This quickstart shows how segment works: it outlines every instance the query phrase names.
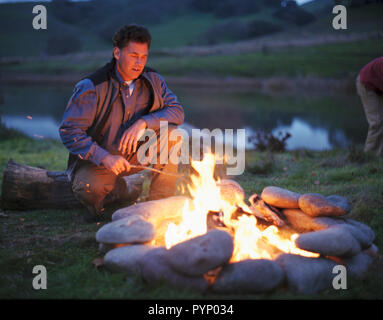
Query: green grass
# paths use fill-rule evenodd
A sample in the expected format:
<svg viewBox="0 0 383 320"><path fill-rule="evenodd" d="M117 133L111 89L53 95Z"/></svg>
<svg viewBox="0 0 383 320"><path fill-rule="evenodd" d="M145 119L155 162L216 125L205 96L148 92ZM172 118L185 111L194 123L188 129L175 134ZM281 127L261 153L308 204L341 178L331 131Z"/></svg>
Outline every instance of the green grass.
<svg viewBox="0 0 383 320"><path fill-rule="evenodd" d="M266 54L261 52L235 55L222 55L199 57L178 57L176 63L173 57L160 57L151 59L151 65L158 70L167 75L180 76L190 75L209 76L228 76L257 77L262 78L266 77L279 76L293 77L302 76L309 76L335 78L341 78L350 76L354 77L365 64L372 59L380 56L383 49L383 42L374 40L366 40L349 43L330 44L299 48L288 48L276 50Z"/></svg>
<svg viewBox="0 0 383 320"><path fill-rule="evenodd" d="M361 68L369 61L381 55L383 48L383 41L369 40L365 40L348 43L330 44L299 48L288 48L272 51L266 54L261 52L233 55L214 55L201 57L193 56L176 57L172 56L151 56L148 64L166 76L220 77L225 76L265 78L270 77L308 77L333 78L339 79L356 77ZM103 65L109 59L86 55L75 59L68 57L31 61L15 64L4 65L2 70L10 74L21 73L42 74L56 74L85 73Z"/></svg>
<svg viewBox="0 0 383 320"><path fill-rule="evenodd" d="M3 171L9 159L12 159L19 163L34 166L39 166L51 170L65 170L68 153L61 143L57 141L48 139L40 139L36 140L21 136L19 137L11 138L0 142L0 170Z"/></svg>
<svg viewBox="0 0 383 320"><path fill-rule="evenodd" d="M381 274L383 260L380 253L366 276L360 280L348 280L348 290L328 290L319 294L303 296L281 290L262 295L223 296L210 293L204 295L191 291L174 289L165 284L154 285L145 283L140 277L111 273L102 267L95 267L93 260L101 256L94 235L101 226L95 223L85 223L82 218L84 210L76 210L55 210L9 211L1 212L0 253L0 298L5 299L15 298L22 299L170 299L225 299L229 298L252 299L381 299L383 292L383 280ZM248 196L254 193L260 194L265 186L274 185L286 188L301 193L314 192L326 195L337 194L348 198L353 208L348 216L369 225L376 233L376 244L380 249L383 244L383 217L381 213L383 208L383 159L354 150L335 149L330 151L320 152L299 150L271 155L259 152L248 152L247 157L248 168L257 164L265 169L257 172L249 169L237 179ZM9 135L0 141L0 173L10 157L21 163L35 166L39 165L51 170L62 170L65 166L67 152L59 142L48 140L34 140L8 131ZM47 290L36 290L32 289L32 267L39 264L46 266L48 274Z"/></svg>
<svg viewBox="0 0 383 320"><path fill-rule="evenodd" d="M203 31L215 23L218 20L209 14L188 14L180 17L176 17L168 22L160 25L151 27L150 29L152 36L152 49L164 48L173 48L191 45L194 39Z"/></svg>

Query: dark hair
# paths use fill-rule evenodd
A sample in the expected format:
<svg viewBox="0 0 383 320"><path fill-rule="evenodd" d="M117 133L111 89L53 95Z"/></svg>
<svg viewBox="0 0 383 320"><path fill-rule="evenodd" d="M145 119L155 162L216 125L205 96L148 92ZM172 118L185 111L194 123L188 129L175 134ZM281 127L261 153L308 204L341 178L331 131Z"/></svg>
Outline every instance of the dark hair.
<svg viewBox="0 0 383 320"><path fill-rule="evenodd" d="M151 36L148 29L140 25L133 24L129 25L125 25L117 31L113 37L113 47L117 47L121 49L128 45L130 41L141 43L147 43L149 49L150 48L151 40Z"/></svg>

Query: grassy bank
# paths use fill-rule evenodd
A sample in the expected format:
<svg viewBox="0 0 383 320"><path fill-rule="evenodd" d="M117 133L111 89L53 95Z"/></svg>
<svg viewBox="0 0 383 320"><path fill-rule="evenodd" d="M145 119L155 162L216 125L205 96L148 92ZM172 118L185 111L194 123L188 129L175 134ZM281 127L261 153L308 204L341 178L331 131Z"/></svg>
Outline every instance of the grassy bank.
<svg viewBox="0 0 383 320"><path fill-rule="evenodd" d="M383 48L383 41L376 41L374 38L346 43L336 43L316 45L304 47L272 49L259 52L237 54L197 56L187 55L183 56L157 55L151 55L148 65L154 68L165 76L180 77L180 76L195 77L203 79L207 77L234 77L257 78L284 77L290 78L311 77L336 79L355 78L362 67L371 60L381 55ZM46 75L52 75L66 77L71 74L77 75L85 75L103 65L111 58L109 53L93 55L89 53L75 56L70 55L52 58L30 60L26 59L15 62L3 62L2 68L3 72L3 81L10 80L21 75L35 75L29 81L38 80Z"/></svg>
<svg viewBox="0 0 383 320"><path fill-rule="evenodd" d="M383 48L383 42L378 42L374 40L366 40L349 43L329 44L298 48L286 48L274 50L236 55L223 55L200 57L185 57L181 59L178 58L176 64L171 57L156 58L152 60L152 66L168 75L203 75L256 77L263 78L274 76L299 77L300 76L313 76L327 78L340 78L352 76L358 73L361 67L373 58L380 56Z"/></svg>
<svg viewBox="0 0 383 320"><path fill-rule="evenodd" d="M146 284L139 277L126 277L120 274L113 274L102 268L98 268L92 263L94 259L101 256L94 235L101 225L85 223L82 218L83 210L55 210L11 211L5 210L0 213L1 228L0 237L0 298L44 298L105 299L114 298L135 299L156 298L160 299L225 298L235 298L228 296L221 296L210 294L202 295L186 290L175 290L164 284L155 286ZM383 225L383 218L381 214L383 207L383 160L356 150L339 150L316 152L303 150L272 154L264 152L248 152L247 157L247 169L237 180L244 188L248 196L254 193L260 193L267 185L275 185L299 192L317 192L325 195L338 194L348 198L352 206L349 216L372 227L376 234L376 245L382 249ZM47 140L34 140L8 131L2 133L0 144L0 179L9 157L23 164L43 167L53 170L64 170L67 154L64 147L58 142ZM348 290L329 290L316 295L300 296L288 292L280 291L265 295L240 296L240 298L261 299L299 299L303 298L324 299L380 299L383 294L383 279L380 271L383 266L382 256L380 253L364 280L348 280ZM32 267L39 264L46 265L48 276L48 290L32 290Z"/></svg>

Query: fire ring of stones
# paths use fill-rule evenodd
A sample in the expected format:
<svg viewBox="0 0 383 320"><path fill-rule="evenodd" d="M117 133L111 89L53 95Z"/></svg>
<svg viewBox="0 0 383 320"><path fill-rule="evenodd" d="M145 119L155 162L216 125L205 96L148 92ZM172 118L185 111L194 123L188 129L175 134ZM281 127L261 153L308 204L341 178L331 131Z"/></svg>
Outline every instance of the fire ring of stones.
<svg viewBox="0 0 383 320"><path fill-rule="evenodd" d="M372 263L379 250L374 243L375 235L371 227L352 219L344 217L351 209L347 199L336 195L326 197L319 194L301 194L273 186L266 187L260 195L252 195L249 199L251 206L237 200L244 199L244 191L235 181L227 180L221 185L221 196L229 202L237 201L236 213L231 216L241 220L240 214L257 220L259 228L265 232L258 238L257 246L267 251L269 256L243 256L239 259L235 259L238 230L234 233L221 219L218 224L207 215L207 232L180 242L167 249L165 245L166 232L170 223L180 223L185 205L193 206L192 200L184 196L176 196L160 200L143 202L118 210L113 214L111 222L101 227L96 234L96 239L100 244L100 250L104 255L104 264L111 272L122 272L130 275L139 273L147 283L156 283L164 281L177 288L188 288L204 292L208 290L216 293L235 294L263 293L283 289L303 294L315 293L332 288L335 275L333 271L335 266L342 265L346 268L347 277L361 278ZM281 234L296 234L290 239L295 248L286 249L281 245L275 247L271 235L266 242L263 234L270 234L270 226L278 229ZM251 233L244 238L251 240ZM220 216L212 214L216 218Z"/></svg>

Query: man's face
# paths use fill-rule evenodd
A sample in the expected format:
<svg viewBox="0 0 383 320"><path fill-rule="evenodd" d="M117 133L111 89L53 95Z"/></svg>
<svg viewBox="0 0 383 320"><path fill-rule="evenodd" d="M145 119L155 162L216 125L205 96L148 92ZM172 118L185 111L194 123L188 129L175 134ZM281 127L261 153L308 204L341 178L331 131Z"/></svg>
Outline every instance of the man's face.
<svg viewBox="0 0 383 320"><path fill-rule="evenodd" d="M124 81L128 81L136 79L140 75L144 68L147 61L149 49L147 43L139 43L130 41L127 46L121 49L114 47L113 53L116 60L117 65L117 69Z"/></svg>

